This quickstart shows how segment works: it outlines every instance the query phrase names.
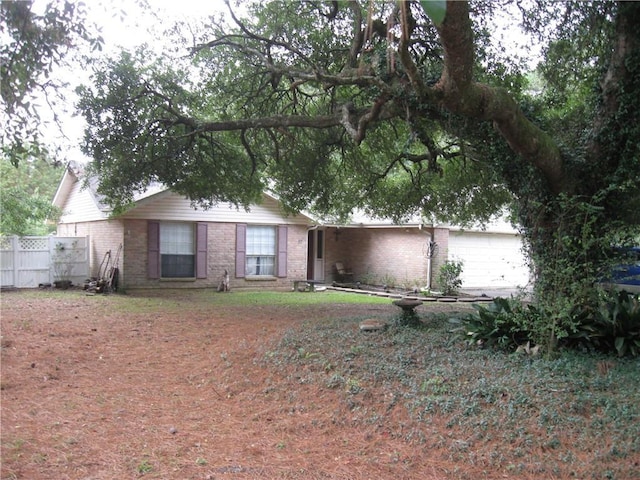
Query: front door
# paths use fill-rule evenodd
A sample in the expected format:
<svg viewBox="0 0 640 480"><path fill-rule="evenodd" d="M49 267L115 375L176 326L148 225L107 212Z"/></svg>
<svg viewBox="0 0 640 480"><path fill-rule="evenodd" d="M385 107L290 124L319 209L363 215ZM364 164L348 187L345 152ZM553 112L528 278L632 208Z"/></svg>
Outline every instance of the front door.
<svg viewBox="0 0 640 480"><path fill-rule="evenodd" d="M324 261L324 256L325 234L324 230L317 229L308 231L308 253L307 280L324 281L324 270L325 266Z"/></svg>

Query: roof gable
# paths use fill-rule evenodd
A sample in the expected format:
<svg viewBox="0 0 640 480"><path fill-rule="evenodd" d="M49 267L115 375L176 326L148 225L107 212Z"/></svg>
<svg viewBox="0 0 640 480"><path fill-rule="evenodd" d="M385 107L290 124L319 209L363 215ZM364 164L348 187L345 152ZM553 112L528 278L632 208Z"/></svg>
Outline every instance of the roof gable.
<svg viewBox="0 0 640 480"><path fill-rule="evenodd" d="M232 223L297 224L347 227L390 228L417 227L441 227L453 230L484 231L492 233L518 233L504 217L499 217L486 225L476 225L465 228L415 216L400 224L396 224L390 219L375 219L360 211L355 211L347 224L338 224L316 218L307 212L290 215L285 214L277 197L267 192L263 192L263 201L246 210L227 202L222 202L208 209L198 208L187 198L169 190L166 186L156 182L134 196L134 207L118 217L132 219L152 219L156 220L228 222ZM98 193L99 180L94 177L90 178L87 187L82 183L85 173L84 166L76 162L69 162L56 192L52 204L63 210L62 223L103 220L109 218L111 210L103 196Z"/></svg>
<svg viewBox="0 0 640 480"><path fill-rule="evenodd" d="M260 204L252 205L247 211L228 202L221 202L208 209L198 208L189 199L172 191L162 184L155 183L134 196L134 206L117 217L122 218L185 221L206 221L215 222L279 224L283 223L308 225L315 223L311 217L300 213L292 215L285 214L278 199L268 193L263 193L263 200ZM52 202L56 206L63 210L62 223L103 220L111 216L112 210L98 190L99 182L96 177L91 177L84 184L85 174L84 166L75 162L70 162L67 166Z"/></svg>
<svg viewBox="0 0 640 480"><path fill-rule="evenodd" d="M120 216L120 218L133 219L150 219L170 221L192 221L244 223L279 224L285 223L290 224L302 224L307 225L314 223L312 219L302 214L288 215L284 214L279 201L267 194L263 194L263 201L259 204L253 205L247 210L228 202L221 202L208 209L199 208L193 205L190 200L170 190L164 190L137 201L134 207Z"/></svg>

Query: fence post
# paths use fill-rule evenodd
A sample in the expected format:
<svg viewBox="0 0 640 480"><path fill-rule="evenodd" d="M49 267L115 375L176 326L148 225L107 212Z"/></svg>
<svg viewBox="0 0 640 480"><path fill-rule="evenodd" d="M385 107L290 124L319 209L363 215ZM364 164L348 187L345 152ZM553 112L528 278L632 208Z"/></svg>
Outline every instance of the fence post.
<svg viewBox="0 0 640 480"><path fill-rule="evenodd" d="M55 245L55 238L51 234L48 238L49 254L49 283L53 286L54 278L54 267Z"/></svg>
<svg viewBox="0 0 640 480"><path fill-rule="evenodd" d="M18 241L18 236L15 235L11 237L11 245L13 256L12 263L13 261L13 273L12 284L14 287L18 287L18 274L19 270L18 259L19 258L18 249L19 242Z"/></svg>
<svg viewBox="0 0 640 480"><path fill-rule="evenodd" d="M87 274L87 278L91 278L91 264L90 257L91 259L90 242L90 236L86 234L85 239L85 266Z"/></svg>

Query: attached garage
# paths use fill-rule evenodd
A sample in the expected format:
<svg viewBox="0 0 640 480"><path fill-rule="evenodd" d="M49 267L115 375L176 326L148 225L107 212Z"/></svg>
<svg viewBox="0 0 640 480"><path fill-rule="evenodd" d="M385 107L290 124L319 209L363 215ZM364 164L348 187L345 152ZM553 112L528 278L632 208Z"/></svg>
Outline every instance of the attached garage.
<svg viewBox="0 0 640 480"><path fill-rule="evenodd" d="M449 260L462 260L464 265L462 274L463 288L504 287L526 286L529 282L529 272L526 259L522 251L522 242L518 235L510 233L451 231L449 236L448 255Z"/></svg>

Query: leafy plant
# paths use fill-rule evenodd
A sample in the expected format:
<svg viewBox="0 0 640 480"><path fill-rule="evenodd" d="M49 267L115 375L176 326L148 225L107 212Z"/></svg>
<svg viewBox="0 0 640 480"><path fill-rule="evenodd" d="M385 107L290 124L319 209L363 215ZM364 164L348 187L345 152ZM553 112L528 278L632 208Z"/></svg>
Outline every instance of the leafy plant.
<svg viewBox="0 0 640 480"><path fill-rule="evenodd" d="M61 242L56 243L55 248L55 253L52 258L52 261L55 278L60 282L67 285L70 284L75 261L77 255L76 250L78 245L77 241L73 241L70 245L65 244Z"/></svg>
<svg viewBox="0 0 640 480"><path fill-rule="evenodd" d="M397 279L392 275L388 273L387 273L382 276L380 280L384 286L390 288L394 288L397 284Z"/></svg>
<svg viewBox="0 0 640 480"><path fill-rule="evenodd" d="M374 273L370 272L366 272L366 273L360 275L359 278L361 283L367 285L376 285L377 281L377 275Z"/></svg>
<svg viewBox="0 0 640 480"><path fill-rule="evenodd" d="M550 205L530 206L527 215L536 215L547 219L537 225L538 235L544 235L544 241L536 240L525 233L526 247L534 268L535 282L534 299L539 313L528 326L534 343L543 345L548 353L560 346L585 336L582 326L593 322L603 302L603 292L598 283L612 267L612 245L624 245L633 242L635 230L622 223L614 224L610 222L604 230L606 210L602 206L609 192L602 191L588 198L572 198L562 194ZM549 228L548 222L555 224L554 228Z"/></svg>
<svg viewBox="0 0 640 480"><path fill-rule="evenodd" d="M458 293L462 285L461 275L463 270L463 262L458 260L447 260L440 268L438 276L438 282L445 295L454 295Z"/></svg>
<svg viewBox="0 0 640 480"><path fill-rule="evenodd" d="M607 353L615 353L619 356L640 357L640 297L622 290L599 297L600 309L594 309L592 302L575 305L565 313L573 325L559 341L562 347L581 347ZM546 343L548 332L540 325L545 325L544 319L551 317L555 313L543 310L536 306L522 302L518 299L498 298L488 305L474 305L476 311L461 318L451 318L450 322L458 325L451 331L463 337L469 345L494 346L508 351L518 347L526 352Z"/></svg>
<svg viewBox="0 0 640 480"><path fill-rule="evenodd" d="M449 322L460 325L451 331L463 337L469 345L488 346L496 346L502 349L511 349L530 341L530 334L527 326L530 322L530 317L538 315L537 310L531 305L524 306L518 299L495 298L489 305L473 304L476 311L461 318L453 318Z"/></svg>
<svg viewBox="0 0 640 480"><path fill-rule="evenodd" d="M640 300L638 295L634 295L624 291L618 291L606 297L600 309L591 315L584 314L577 332L571 338L581 345L586 345L604 352L614 352L621 357L627 355L635 357L640 356Z"/></svg>
<svg viewBox="0 0 640 480"><path fill-rule="evenodd" d="M152 466L147 458L145 458L138 464L137 468L138 474L143 475L152 471L153 470L153 466Z"/></svg>

